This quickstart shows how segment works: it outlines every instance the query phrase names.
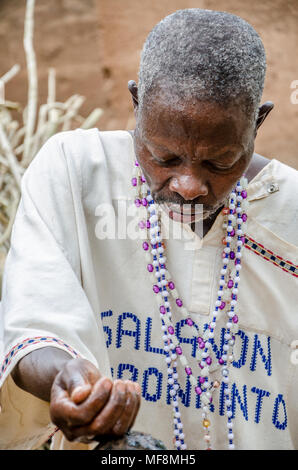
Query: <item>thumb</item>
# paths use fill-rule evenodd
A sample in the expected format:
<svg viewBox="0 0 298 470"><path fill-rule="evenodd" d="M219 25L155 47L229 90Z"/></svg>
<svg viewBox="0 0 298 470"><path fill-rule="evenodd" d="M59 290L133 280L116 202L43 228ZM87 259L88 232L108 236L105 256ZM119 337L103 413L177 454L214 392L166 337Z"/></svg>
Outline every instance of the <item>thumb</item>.
<svg viewBox="0 0 298 470"><path fill-rule="evenodd" d="M86 384L78 385L72 390L72 391L70 395L71 400L76 404L79 404L83 402L87 399L91 392L92 388L91 384L90 384L84 383Z"/></svg>

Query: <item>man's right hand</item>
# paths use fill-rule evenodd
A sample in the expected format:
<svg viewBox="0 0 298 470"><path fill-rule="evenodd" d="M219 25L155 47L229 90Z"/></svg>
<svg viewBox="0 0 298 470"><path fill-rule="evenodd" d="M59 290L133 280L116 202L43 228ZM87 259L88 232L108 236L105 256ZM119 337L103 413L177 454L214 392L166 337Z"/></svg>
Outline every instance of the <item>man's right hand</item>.
<svg viewBox="0 0 298 470"><path fill-rule="evenodd" d="M141 396L141 390L139 384L126 380L117 380L113 381L109 378L102 376L96 367L88 360L76 358L68 361L56 376L51 389L50 412L53 423L57 425L69 441L76 440L87 443L93 440L100 440L100 436L120 436L126 433L133 425L140 406Z"/></svg>

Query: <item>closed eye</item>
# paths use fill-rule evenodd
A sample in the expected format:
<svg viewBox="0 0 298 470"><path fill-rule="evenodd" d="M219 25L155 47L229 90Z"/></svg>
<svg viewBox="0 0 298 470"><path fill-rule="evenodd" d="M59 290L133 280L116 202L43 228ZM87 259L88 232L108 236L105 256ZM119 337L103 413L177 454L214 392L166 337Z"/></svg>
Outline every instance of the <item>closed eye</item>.
<svg viewBox="0 0 298 470"><path fill-rule="evenodd" d="M179 165L181 162L181 158L179 157L174 157L174 158L166 160L160 160L156 158L155 159L155 160L159 165L164 167L175 166Z"/></svg>

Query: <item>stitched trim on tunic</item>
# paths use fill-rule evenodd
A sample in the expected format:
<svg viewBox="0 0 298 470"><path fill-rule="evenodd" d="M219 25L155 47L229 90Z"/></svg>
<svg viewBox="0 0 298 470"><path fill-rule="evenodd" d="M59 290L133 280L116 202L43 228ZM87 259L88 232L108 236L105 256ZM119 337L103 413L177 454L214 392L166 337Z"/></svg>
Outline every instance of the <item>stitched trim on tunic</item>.
<svg viewBox="0 0 298 470"><path fill-rule="evenodd" d="M259 256L272 263L276 266L280 268L284 271L298 278L298 266L289 261L284 259L280 256L274 253L252 238L246 235L245 236L245 241L244 246Z"/></svg>
<svg viewBox="0 0 298 470"><path fill-rule="evenodd" d="M63 341L59 339L54 337L44 336L37 336L39 337L28 338L12 347L11 349L5 357L2 363L0 374L0 379L10 364L13 357L20 351L24 349L28 346L33 344L37 344L41 342L44 343L53 343L58 344L62 346L67 349L76 356L79 354L70 346Z"/></svg>

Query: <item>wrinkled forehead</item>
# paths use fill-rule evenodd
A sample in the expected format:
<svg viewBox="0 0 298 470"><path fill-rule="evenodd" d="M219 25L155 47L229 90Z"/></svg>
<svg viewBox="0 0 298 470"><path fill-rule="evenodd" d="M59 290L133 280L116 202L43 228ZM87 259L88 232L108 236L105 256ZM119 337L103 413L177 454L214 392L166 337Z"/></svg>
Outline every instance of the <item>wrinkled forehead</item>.
<svg viewBox="0 0 298 470"><path fill-rule="evenodd" d="M232 101L224 105L220 103L204 101L193 99L184 99L168 93L163 94L158 94L145 101L142 107L138 112L137 123L138 130L141 138L154 144L166 146L169 140L176 142L199 142L203 145L210 145L213 141L218 145L232 145L236 144L245 145L251 138L254 131L254 127L252 123L251 116L247 116L243 108L236 103Z"/></svg>

